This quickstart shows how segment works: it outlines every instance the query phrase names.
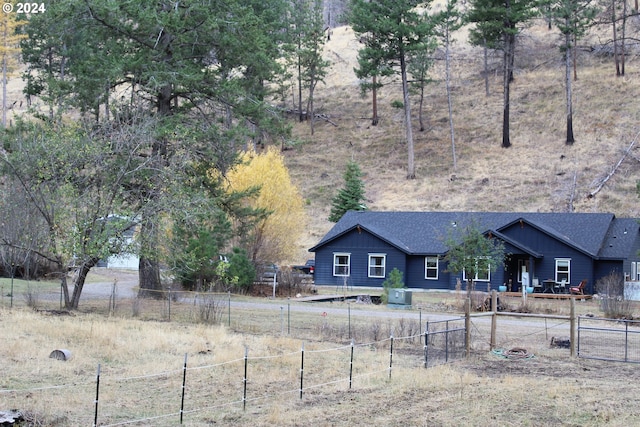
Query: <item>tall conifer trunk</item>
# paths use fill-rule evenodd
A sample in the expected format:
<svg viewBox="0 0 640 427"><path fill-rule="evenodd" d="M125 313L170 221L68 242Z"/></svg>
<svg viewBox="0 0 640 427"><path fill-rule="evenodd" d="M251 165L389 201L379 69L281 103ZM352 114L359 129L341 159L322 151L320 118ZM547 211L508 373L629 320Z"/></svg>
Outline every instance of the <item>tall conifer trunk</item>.
<svg viewBox="0 0 640 427"><path fill-rule="evenodd" d="M160 297L162 288L160 277L160 272L158 240L159 216L157 202L160 196L160 179L152 179L146 184L150 187L143 190L146 195L144 202L149 206L144 211L144 217L141 224L140 233L139 281L139 297ZM172 85L165 85L158 93L156 101L157 110L160 116L165 116L171 115ZM153 142L152 151L152 156L157 165L156 170L162 170L167 162L167 140L159 139Z"/></svg>
<svg viewBox="0 0 640 427"><path fill-rule="evenodd" d="M416 175L415 171L414 148L413 132L411 122L411 108L409 96L408 80L407 76L406 63L404 52L400 53L400 61L403 95L405 118L405 132L407 141L408 159L408 166L407 179L415 179Z"/></svg>
<svg viewBox="0 0 640 427"><path fill-rule="evenodd" d="M575 142L574 137L572 123L572 94L571 71L571 53L572 49L571 44L571 36L568 32L565 36L565 79L567 111L566 110L567 122L566 144L571 145ZM567 25L569 25L568 18L567 20Z"/></svg>
<svg viewBox="0 0 640 427"><path fill-rule="evenodd" d="M503 66L503 118L502 141L502 147L507 148L511 146L510 137L510 85L512 77L512 68L513 44L515 36L506 33L505 38Z"/></svg>

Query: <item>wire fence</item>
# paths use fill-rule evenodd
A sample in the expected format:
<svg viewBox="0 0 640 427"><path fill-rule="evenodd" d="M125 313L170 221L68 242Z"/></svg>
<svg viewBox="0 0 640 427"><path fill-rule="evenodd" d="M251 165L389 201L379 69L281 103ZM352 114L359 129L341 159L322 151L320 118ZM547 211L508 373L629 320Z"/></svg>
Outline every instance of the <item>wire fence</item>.
<svg viewBox="0 0 640 427"><path fill-rule="evenodd" d="M456 317L446 320L432 320L413 309L380 314L389 317L351 316L351 305L347 304L347 314L337 314L324 306L308 312L293 312L289 303L272 304L257 311L254 306L243 307L241 298L227 294L208 294L184 292L167 292L163 298L154 300L118 298L116 294L90 302L110 314L126 312L146 320L176 320L227 324L235 332L280 335L301 341L299 350L271 348L269 354L253 354L247 349L235 358L190 367L188 354L173 370L132 377L119 377L112 372L103 373L99 364L95 378L33 387L0 390L2 406L17 407L25 399L47 401L50 394L62 395L69 406L74 408L73 424L110 426L137 424L161 426L182 423L210 423L249 409L285 399L303 400L306 395L330 392L343 392L352 388L392 380L393 369L429 367L458 360L473 353L480 354L493 351L496 347L530 349L527 354L546 351L555 337L570 335L571 323L568 316L549 316L512 313L481 313L466 318ZM578 357L640 362L640 336L637 322L579 317L578 322ZM55 307L55 301L42 299L39 307ZM569 352L561 349L552 356L570 357Z"/></svg>
<svg viewBox="0 0 640 427"><path fill-rule="evenodd" d="M316 396L326 393L340 393L393 380L395 369L418 369L461 360L467 355L465 317L441 321L425 321L423 333L400 336L388 335L378 340L357 342L354 338L347 344L332 345L326 342L300 342L299 349L284 346L268 348L268 354L258 354L245 347L243 354L213 363L191 366L189 354L177 360L175 369L141 375L121 377L115 372L103 371L100 364L93 378L88 374L61 384L0 390L0 402L7 407L20 407L20 402L26 400L47 402L52 393L68 405L72 413L66 421L76 425L112 426L135 425L167 426L180 424L199 425L240 417L242 413L280 402L301 402L308 396ZM527 329L517 326L505 317L499 324L500 335L497 345L536 348L547 341L548 335L566 331L567 322L533 318ZM471 323L471 351L477 354L486 353L490 346L491 322L489 317L475 317Z"/></svg>
<svg viewBox="0 0 640 427"><path fill-rule="evenodd" d="M426 322L425 328L424 363L425 368L447 363L466 357L466 330L464 317L457 319Z"/></svg>
<svg viewBox="0 0 640 427"><path fill-rule="evenodd" d="M578 319L578 357L584 358L633 363L640 363L640 321L636 320L622 320L580 316Z"/></svg>
<svg viewBox="0 0 640 427"><path fill-rule="evenodd" d="M419 352L398 351L402 342L413 341L419 337L390 337L379 341L330 347L302 344L299 350L267 355L252 355L248 348L237 358L207 365L189 366L189 356L185 354L181 365L176 361L176 369L144 375L121 377L103 373L99 364L93 380L75 381L71 384L56 384L29 388L0 390L0 401L9 407L20 407L20 402L26 399L48 400L47 395L54 393L69 405L73 413L66 421L75 425L118 426L139 424L159 426L183 424L198 425L224 419L239 411L244 411L276 401L288 400L302 401L307 394L346 391L375 382L392 381L394 368L419 368L421 359Z"/></svg>

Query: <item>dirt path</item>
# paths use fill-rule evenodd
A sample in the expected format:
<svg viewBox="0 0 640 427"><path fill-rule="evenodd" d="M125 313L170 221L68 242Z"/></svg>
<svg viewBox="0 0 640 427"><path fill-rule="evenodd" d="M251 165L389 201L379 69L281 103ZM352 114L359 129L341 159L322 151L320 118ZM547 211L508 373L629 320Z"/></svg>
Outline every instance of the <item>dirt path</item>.
<svg viewBox="0 0 640 427"><path fill-rule="evenodd" d="M94 268L90 273L84 286L82 296L84 299L95 298L108 298L112 293L115 284L115 293L118 299L134 298L137 294L138 280L138 272L134 270L119 270L104 268Z"/></svg>
<svg viewBox="0 0 640 427"><path fill-rule="evenodd" d="M89 274L82 290L81 301L95 299L108 299L114 291L114 283L115 285L115 293L117 299L128 299L136 297L138 288L138 275L137 271L129 270L115 270L104 268L93 268ZM57 300L60 296L60 288L59 290L42 293L39 297L49 300ZM69 293L73 292L73 281L68 279Z"/></svg>

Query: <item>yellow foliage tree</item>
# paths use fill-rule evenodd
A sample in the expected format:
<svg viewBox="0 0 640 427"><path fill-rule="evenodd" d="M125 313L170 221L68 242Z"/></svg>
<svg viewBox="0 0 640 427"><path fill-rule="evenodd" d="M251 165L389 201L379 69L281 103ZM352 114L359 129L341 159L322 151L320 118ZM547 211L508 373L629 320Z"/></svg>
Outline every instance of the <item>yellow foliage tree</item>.
<svg viewBox="0 0 640 427"><path fill-rule="evenodd" d="M270 213L267 218L259 222L249 240L247 251L253 261L272 262L280 262L286 260L292 260L296 252L296 244L306 224L306 217L303 200L298 190L292 182L281 153L276 149L272 147L260 154L253 151L249 151L242 154L240 163L227 174L229 191L241 191L256 187L260 188L259 195L251 200L252 207L265 209Z"/></svg>
<svg viewBox="0 0 640 427"><path fill-rule="evenodd" d="M19 44L20 40L26 38L26 35L17 33L16 30L19 26L24 25L27 21L18 21L16 18L16 13L3 11L5 12L0 12L0 35L2 38L2 43L0 43L0 59L2 62L2 90L3 98L2 107L3 111L2 116L2 125L6 128L7 98L7 78L9 74L17 69L18 57L20 51Z"/></svg>

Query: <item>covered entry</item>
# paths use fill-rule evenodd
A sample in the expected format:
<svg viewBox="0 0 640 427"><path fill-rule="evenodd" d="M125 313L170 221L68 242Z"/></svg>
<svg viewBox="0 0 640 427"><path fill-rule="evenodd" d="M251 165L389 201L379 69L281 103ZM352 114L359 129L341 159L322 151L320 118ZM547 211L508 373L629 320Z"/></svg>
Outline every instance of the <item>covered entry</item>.
<svg viewBox="0 0 640 427"><path fill-rule="evenodd" d="M515 292L521 292L523 285L528 286L532 286L532 280L538 277L536 271L536 261L542 258L542 255L514 241L503 235L499 236L504 240L505 246L505 251L507 255L505 261L505 282L508 291Z"/></svg>

